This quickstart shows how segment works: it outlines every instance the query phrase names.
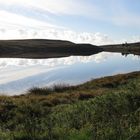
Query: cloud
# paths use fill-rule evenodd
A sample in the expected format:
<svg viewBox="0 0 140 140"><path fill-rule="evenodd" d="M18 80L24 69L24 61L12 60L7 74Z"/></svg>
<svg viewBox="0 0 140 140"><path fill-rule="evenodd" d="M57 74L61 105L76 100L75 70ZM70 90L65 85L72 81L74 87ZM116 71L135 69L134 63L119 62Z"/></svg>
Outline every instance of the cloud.
<svg viewBox="0 0 140 140"><path fill-rule="evenodd" d="M7 1L0 0L0 3L7 5L8 8L9 6L9 8L13 6L14 5L21 6L19 7L23 6L29 8L33 10L38 9L50 12L50 13L59 14L80 15L89 15L92 11L93 13L97 13L99 12L99 8L94 5L91 5L88 1L86 2L83 0L79 0L81 1L77 0L78 1L73 0L58 0L60 1L54 0L19 0L21 1L17 0L13 0Z"/></svg>
<svg viewBox="0 0 140 140"><path fill-rule="evenodd" d="M61 58L42 59L28 59L12 58L0 58L0 67L1 69L4 68L16 66L16 67L20 67L24 68L32 66L48 66L48 68L55 68L57 67L71 65L77 63L86 63L91 62L91 61L96 63L100 63L105 60L109 57L110 53L99 53L99 54L88 56L73 56Z"/></svg>
<svg viewBox="0 0 140 140"><path fill-rule="evenodd" d="M113 44L122 43L127 41L128 42L139 42L140 38L140 36L134 36L127 38L123 38L118 40L114 40L114 39L105 34L100 33L98 32L94 33L84 32L76 32L71 30L63 29L55 28L57 27L46 26L46 29L31 28L23 27L25 28L18 26L12 26L12 28L11 29L11 25L9 25L9 29L6 28L1 26L0 29L0 39L36 39L51 39L66 40L71 41L75 43L89 43L94 45L98 45ZM16 28L13 28L14 27Z"/></svg>
<svg viewBox="0 0 140 140"><path fill-rule="evenodd" d="M136 25L138 28L139 24L140 26L139 13L132 12L134 11L128 9L128 5L131 4L131 1L128 2L130 4L125 3L128 1L124 0L125 1L120 0L108 0L108 2L105 1L107 0L98 0L100 1L92 0L94 1L86 0L88 1L82 0L58 0L60 1L54 0L5 0L7 1L0 0L0 11L4 11L22 16L41 21L47 22L53 20L55 20L51 14L57 15L57 16L61 15L66 16L73 15L78 16L87 17L91 19L108 22L112 23L116 25L123 26L127 25L128 26ZM15 18L12 19L16 19L16 16ZM18 21L18 17L17 20L15 21Z"/></svg>
<svg viewBox="0 0 140 140"><path fill-rule="evenodd" d="M98 2L95 0L93 2L89 1L79 0L58 0L60 1L54 0L4 0L6 1L0 0L0 39L20 39L33 38L54 39L69 40L78 43L89 43L97 45L117 43L122 43L122 41L127 39L115 40L105 34L98 32L89 33L87 32L76 32L71 29L67 29L67 28L56 25L57 23L57 18L62 18L60 17L72 15L86 17L93 19L101 20L102 24L106 23L102 21L108 21L118 26L124 26L128 25L135 26L139 27L140 24L139 15L134 15L136 14L130 12L121 4L121 0L115 1L117 0L109 0L108 4L105 0L103 0ZM95 22L92 19L91 22ZM84 25L88 27L88 24ZM113 33L113 29L111 27L112 31ZM55 20L55 16L57 17ZM129 39L132 40L134 39Z"/></svg>
<svg viewBox="0 0 140 140"><path fill-rule="evenodd" d="M107 36L108 35L102 34L97 32L97 33L79 32L71 31L73 30L64 29L60 29L56 27L52 27L48 25L44 29L32 28L23 27L17 26L14 25L14 26L9 25L9 29L3 26L0 27L0 39L28 39L32 38L36 39L55 39L66 40L71 41L77 43L90 43L95 45L108 44L113 43L113 40ZM21 23L23 22L21 21L20 21Z"/></svg>
<svg viewBox="0 0 140 140"><path fill-rule="evenodd" d="M8 12L3 10L0 10L0 28L12 29L23 28L35 28L42 29L47 28L45 29L50 28L62 28L55 25L49 24L51 23L44 22L34 19L20 15L13 13Z"/></svg>
<svg viewBox="0 0 140 140"><path fill-rule="evenodd" d="M140 36L132 36L132 39L131 37L130 42L140 42ZM128 40L128 42L129 42L129 41Z"/></svg>

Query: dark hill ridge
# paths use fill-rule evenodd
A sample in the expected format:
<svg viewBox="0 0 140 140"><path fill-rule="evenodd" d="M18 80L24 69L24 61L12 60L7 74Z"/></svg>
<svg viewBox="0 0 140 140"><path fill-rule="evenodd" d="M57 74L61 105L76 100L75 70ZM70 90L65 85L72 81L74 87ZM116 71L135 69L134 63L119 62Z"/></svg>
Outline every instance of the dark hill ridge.
<svg viewBox="0 0 140 140"><path fill-rule="evenodd" d="M64 57L74 55L90 55L95 54L102 51L103 49L97 46L96 46L89 44L76 44L68 41L54 40L33 39L32 39L29 39L25 40L1 40L0 43L0 57L17 58L45 58L60 57Z"/></svg>
<svg viewBox="0 0 140 140"><path fill-rule="evenodd" d="M127 44L127 43L124 44L108 45L97 46L89 44L76 44L72 42L68 41L57 40L37 39L27 39L25 40L0 40L0 58L48 58L65 57L77 55L78 56L86 56L95 54L103 51L112 52L119 52L125 54L135 54L140 55L140 42L136 43L131 43Z"/></svg>

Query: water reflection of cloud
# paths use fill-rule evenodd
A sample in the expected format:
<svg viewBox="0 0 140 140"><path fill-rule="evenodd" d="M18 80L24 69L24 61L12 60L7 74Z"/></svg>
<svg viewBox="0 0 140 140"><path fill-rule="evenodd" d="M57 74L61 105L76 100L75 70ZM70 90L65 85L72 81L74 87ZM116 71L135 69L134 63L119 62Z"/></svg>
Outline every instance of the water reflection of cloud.
<svg viewBox="0 0 140 140"><path fill-rule="evenodd" d="M16 92L21 93L21 92L34 86L43 86L50 85L52 84L61 82L62 83L67 83L74 84L84 82L91 79L92 78L110 75L125 72L129 72L139 70L140 66L139 59L138 61L138 56L129 55L126 57L118 53L107 53L103 52L92 56L73 56L65 58L42 59L10 59L6 58L4 59L0 59L0 95L2 92L6 92L14 94Z"/></svg>
<svg viewBox="0 0 140 140"><path fill-rule="evenodd" d="M24 67L38 65L44 65L49 67L53 67L65 65L71 65L79 62L82 63L87 63L92 61L96 63L101 63L99 62L105 61L110 54L111 53L100 53L95 55L89 56L72 56L64 58L59 58L43 59L27 59L11 58L1 58L0 61L0 68L4 68L10 66L22 66Z"/></svg>

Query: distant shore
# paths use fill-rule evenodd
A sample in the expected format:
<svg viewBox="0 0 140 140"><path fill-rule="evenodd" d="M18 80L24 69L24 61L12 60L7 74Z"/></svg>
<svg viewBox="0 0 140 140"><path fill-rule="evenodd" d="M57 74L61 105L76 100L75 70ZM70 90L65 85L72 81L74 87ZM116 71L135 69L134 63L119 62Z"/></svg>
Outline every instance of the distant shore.
<svg viewBox="0 0 140 140"><path fill-rule="evenodd" d="M125 43L113 45L104 45L100 46L104 51L111 52L118 52L123 54L127 54L125 55L130 54L140 55L140 42L136 42L138 43Z"/></svg>
<svg viewBox="0 0 140 140"><path fill-rule="evenodd" d="M54 40L36 39L28 39L24 40L0 40L0 58L29 58L33 59L38 58L52 58L73 56L87 56L91 55L96 54L103 51L112 52L118 52L124 54L131 54L140 55L140 43L129 43L113 45L103 45L99 46L88 44L76 44L72 42L59 40Z"/></svg>

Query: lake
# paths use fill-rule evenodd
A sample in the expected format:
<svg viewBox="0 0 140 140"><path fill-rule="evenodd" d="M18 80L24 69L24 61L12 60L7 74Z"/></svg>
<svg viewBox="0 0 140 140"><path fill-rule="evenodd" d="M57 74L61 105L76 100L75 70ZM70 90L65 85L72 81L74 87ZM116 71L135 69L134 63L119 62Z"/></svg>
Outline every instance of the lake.
<svg viewBox="0 0 140 140"><path fill-rule="evenodd" d="M140 69L140 57L138 56L131 55L125 56L119 53L102 52L91 56L73 56L62 58L40 59L29 59L7 58L0 58L0 94L9 95L21 94L26 92L29 89L33 87L41 87L50 86L58 84L75 85L80 84L95 78L112 75L116 74L132 72L133 71L139 71Z"/></svg>

